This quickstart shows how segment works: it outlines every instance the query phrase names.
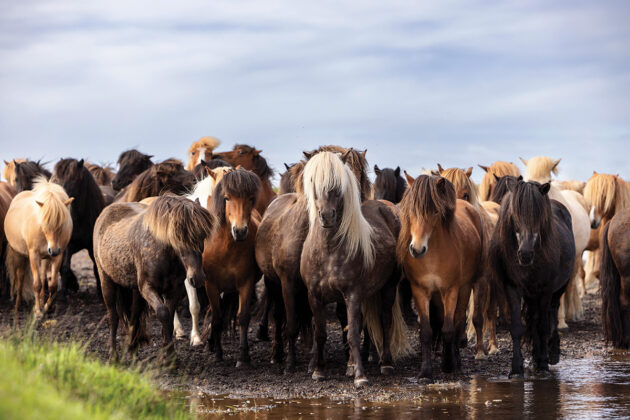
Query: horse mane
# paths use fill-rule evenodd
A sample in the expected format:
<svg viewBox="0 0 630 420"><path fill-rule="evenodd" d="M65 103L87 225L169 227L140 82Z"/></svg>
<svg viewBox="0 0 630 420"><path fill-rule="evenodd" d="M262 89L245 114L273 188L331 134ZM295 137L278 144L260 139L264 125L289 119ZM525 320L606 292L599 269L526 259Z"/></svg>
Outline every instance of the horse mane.
<svg viewBox="0 0 630 420"><path fill-rule="evenodd" d="M16 188L19 192L25 190L32 190L34 179L40 176L44 176L46 179L50 179L52 173L44 167L41 161L32 161L28 160L24 162L15 162L15 176Z"/></svg>
<svg viewBox="0 0 630 420"><path fill-rule="evenodd" d="M560 188L564 190L571 190L579 193L583 195L585 186L586 186L586 183L582 181L572 180L565 180L558 183L560 184Z"/></svg>
<svg viewBox="0 0 630 420"><path fill-rule="evenodd" d="M196 180L201 180L205 179L208 175L207 169L214 169L222 167L232 167L229 163L221 159L217 158L215 159L211 159L207 161L203 160L194 168L192 172Z"/></svg>
<svg viewBox="0 0 630 420"><path fill-rule="evenodd" d="M210 205L212 214L214 214L220 224L226 223L225 204L226 200L224 196L228 195L241 198L252 198L255 204L261 185L260 178L254 172L243 169L238 169L236 170L231 170L223 175L221 179L216 185L213 192Z"/></svg>
<svg viewBox="0 0 630 420"><path fill-rule="evenodd" d="M272 168L268 166L266 159L258 153L254 153L256 149L248 145L242 144L236 144L233 149L233 151L238 151L244 153L244 154L251 153L254 155L253 160L253 166L252 170L255 174L259 176L261 180L269 179L275 174Z"/></svg>
<svg viewBox="0 0 630 420"><path fill-rule="evenodd" d="M149 205L143 216L142 225L150 232L153 237L177 250L189 250L201 253L203 251L205 239L211 234L214 220L208 211L196 203L186 198L170 194L166 194L159 197Z"/></svg>
<svg viewBox="0 0 630 420"><path fill-rule="evenodd" d="M495 182L494 174L499 178L508 175L519 177L521 175L519 169L511 162L498 161L487 167L480 165L479 166L486 171L479 186L478 197L480 201L488 201L490 198L490 191Z"/></svg>
<svg viewBox="0 0 630 420"><path fill-rule="evenodd" d="M85 162L84 166L89 170L97 184L101 186L111 186L112 180L114 175L111 166L101 166L93 163Z"/></svg>
<svg viewBox="0 0 630 420"><path fill-rule="evenodd" d="M199 181L194 185L192 191L185 196L194 202L197 198L203 207L207 209L207 198L212 196L214 190L217 183L217 177L219 180L227 173L233 170L231 166L226 166L213 169L213 173L217 174L216 177L207 176Z"/></svg>
<svg viewBox="0 0 630 420"><path fill-rule="evenodd" d="M286 171L281 174L279 187L278 194L283 194L295 192L295 186L294 181L292 177L292 173L291 169L297 164L287 165L285 162Z"/></svg>
<svg viewBox="0 0 630 420"><path fill-rule="evenodd" d="M171 158L154 165L147 169L135 178L129 186L127 192L127 201L139 201L148 197L160 195L165 192L171 192L175 194L185 194L193 185L194 179L191 173L185 170L181 161L177 159Z"/></svg>
<svg viewBox="0 0 630 420"><path fill-rule="evenodd" d="M151 158L154 156L144 154L135 149L131 149L121 153L117 161L119 167L125 166L124 165L134 161L143 161L151 166L152 164Z"/></svg>
<svg viewBox="0 0 630 420"><path fill-rule="evenodd" d="M505 196L512 191L519 181L522 181L522 176L505 175L496 180L496 183L494 187L489 201L492 201L500 205Z"/></svg>
<svg viewBox="0 0 630 420"><path fill-rule="evenodd" d="M41 219L40 221L42 229L49 232L56 232L60 231L71 217L70 211L65 203L70 199L63 187L40 176L34 180L32 192L35 201L42 203L40 210Z"/></svg>
<svg viewBox="0 0 630 420"><path fill-rule="evenodd" d="M192 153L198 148L207 148L211 151L220 145L220 140L214 137L210 136L202 137L191 145L188 150L188 154Z"/></svg>
<svg viewBox="0 0 630 420"><path fill-rule="evenodd" d="M317 222L317 208L315 203L316 197L332 190L339 190L343 199L343 212L340 225L335 237L345 246L349 258L356 256L358 252L361 252L364 264L368 268L374 266L375 252L372 237L373 229L363 215L361 207L361 196L358 182L355 175L348 165L346 165L336 153L324 151L312 156L303 168L303 187L306 199L311 229Z"/></svg>
<svg viewBox="0 0 630 420"><path fill-rule="evenodd" d="M401 260L408 250L409 243L411 239L411 226L410 217L413 213L417 219L423 220L437 213L440 217L443 227L449 228L454 218L456 203L456 196L455 189L452 183L445 178L429 175L420 175L415 180L408 188L399 205L401 213L401 229L397 245L397 256ZM438 184L439 179L445 180Z"/></svg>
<svg viewBox="0 0 630 420"><path fill-rule="evenodd" d="M499 228L500 238L506 243L511 243L507 240L512 237L515 230L518 226L538 227L537 231L540 236L540 249L547 249L546 244L549 240L553 231L553 218L550 199L548 195L540 192L540 183L533 181L527 181L519 180L510 193L504 199L505 205L502 206L501 213L505 213L504 217L499 217Z"/></svg>
<svg viewBox="0 0 630 420"><path fill-rule="evenodd" d="M595 207L603 219L609 220L618 212L630 206L630 187L619 177L615 175L607 174L594 173L587 183L584 189L584 197L589 207Z"/></svg>
<svg viewBox="0 0 630 420"><path fill-rule="evenodd" d="M75 197L72 206L75 216L75 220L81 223L94 223L105 206L103 195L99 187L91 173L82 161L78 161L72 158L66 158L59 161L55 164L53 180L60 183L67 191Z"/></svg>
<svg viewBox="0 0 630 420"><path fill-rule="evenodd" d="M542 156L532 158L527 161L523 160L526 166L526 173L524 178L526 181L533 180L539 182L551 182L551 174L558 175L558 164L561 160L559 159L555 161L547 156Z"/></svg>
<svg viewBox="0 0 630 420"><path fill-rule="evenodd" d="M390 201L396 203L400 201L407 187L407 183L405 181L400 175L400 169L398 166L396 170L388 168L379 169L375 164L375 171L377 174L373 185L374 195L374 199L378 200L381 199L385 199L389 200L387 191L394 195ZM398 175L395 174L397 170Z"/></svg>
<svg viewBox="0 0 630 420"><path fill-rule="evenodd" d="M460 189L467 188L470 192L468 202L472 205L477 208L480 206L477 191L477 187L463 169L457 168L451 168L440 171L440 176L445 178L452 183L456 191Z"/></svg>

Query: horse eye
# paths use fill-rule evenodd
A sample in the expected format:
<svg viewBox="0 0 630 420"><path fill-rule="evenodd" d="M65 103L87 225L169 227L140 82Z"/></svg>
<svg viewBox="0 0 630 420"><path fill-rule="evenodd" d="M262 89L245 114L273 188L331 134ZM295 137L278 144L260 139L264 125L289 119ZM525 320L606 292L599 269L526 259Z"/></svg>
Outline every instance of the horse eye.
<svg viewBox="0 0 630 420"><path fill-rule="evenodd" d="M241 151L238 152L239 155L241 155L245 154L245 152L241 150Z"/></svg>
<svg viewBox="0 0 630 420"><path fill-rule="evenodd" d="M467 193L463 195L463 199L466 200L470 199L469 198L469 194Z"/></svg>
<svg viewBox="0 0 630 420"><path fill-rule="evenodd" d="M229 201L230 200L228 196L225 196L225 201Z"/></svg>

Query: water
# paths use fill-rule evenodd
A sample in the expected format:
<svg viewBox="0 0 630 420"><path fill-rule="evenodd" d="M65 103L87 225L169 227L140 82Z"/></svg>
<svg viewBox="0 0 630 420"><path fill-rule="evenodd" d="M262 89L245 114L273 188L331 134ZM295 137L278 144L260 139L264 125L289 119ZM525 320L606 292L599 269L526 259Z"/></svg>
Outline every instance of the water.
<svg viewBox="0 0 630 420"><path fill-rule="evenodd" d="M552 368L552 375L548 377L528 377L518 380L478 376L472 377L471 382L420 386L413 400L379 403L360 400L304 399L270 399L266 398L232 399L226 396L210 396L190 398L191 409L197 411L199 419L211 419L227 417L248 419L339 418L371 418L376 419L423 418L451 419L464 417L473 419L491 416L498 418L574 418L595 419L626 418L630 416L630 356L626 354L615 354L604 358L592 358L562 361Z"/></svg>

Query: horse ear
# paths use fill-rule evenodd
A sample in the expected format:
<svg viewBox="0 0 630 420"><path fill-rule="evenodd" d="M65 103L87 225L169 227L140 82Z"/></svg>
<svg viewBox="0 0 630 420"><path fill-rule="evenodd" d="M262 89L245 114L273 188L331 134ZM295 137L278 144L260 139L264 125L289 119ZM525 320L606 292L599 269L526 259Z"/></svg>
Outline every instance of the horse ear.
<svg viewBox="0 0 630 420"><path fill-rule="evenodd" d="M362 152L361 153L364 158L365 158L367 151L367 149L366 149Z"/></svg>
<svg viewBox="0 0 630 420"><path fill-rule="evenodd" d="M436 181L436 188L437 188L442 191L446 190L445 189L447 180L445 178L441 177Z"/></svg>
<svg viewBox="0 0 630 420"><path fill-rule="evenodd" d="M551 171L557 174L558 170L558 168L557 167L561 160L561 158L560 158L555 161L554 162Z"/></svg>
<svg viewBox="0 0 630 420"><path fill-rule="evenodd" d="M488 166L486 166L478 164L478 166L486 172L488 172L489 169Z"/></svg>
<svg viewBox="0 0 630 420"><path fill-rule="evenodd" d="M394 171L395 178L396 177L400 176L400 168L398 165Z"/></svg>
<svg viewBox="0 0 630 420"><path fill-rule="evenodd" d="M64 202L64 203L66 206L70 206L70 204L74 201L74 197L70 197L69 199ZM39 205L39 202L38 203Z"/></svg>
<svg viewBox="0 0 630 420"><path fill-rule="evenodd" d="M43 207L44 203L42 201L36 200L36 204L37 203L39 207Z"/></svg>
<svg viewBox="0 0 630 420"><path fill-rule="evenodd" d="M499 177L494 173L492 174L496 182L497 181L501 178Z"/></svg>
<svg viewBox="0 0 630 420"><path fill-rule="evenodd" d="M83 167L84 163L84 159L80 159L78 162L78 167L81 168Z"/></svg>
<svg viewBox="0 0 630 420"><path fill-rule="evenodd" d="M411 187L413 184L415 180L415 179L406 172L406 169L404 172L406 178L407 184Z"/></svg>
<svg viewBox="0 0 630 420"><path fill-rule="evenodd" d="M287 171L290 170L291 167L287 164L285 162L284 165Z"/></svg>
<svg viewBox="0 0 630 420"><path fill-rule="evenodd" d="M198 197L196 197L194 201L195 201L196 204L201 205L200 201Z"/></svg>
<svg viewBox="0 0 630 420"><path fill-rule="evenodd" d="M146 157L150 159L154 157L154 155L146 155Z"/></svg>
<svg viewBox="0 0 630 420"><path fill-rule="evenodd" d="M262 150L254 149L253 154L255 155L253 156L258 156L261 152L262 154Z"/></svg>
<svg viewBox="0 0 630 420"><path fill-rule="evenodd" d="M379 167L375 164L374 166L374 170L377 175L380 175L381 173L381 171Z"/></svg>
<svg viewBox="0 0 630 420"><path fill-rule="evenodd" d="M236 166L235 170L243 169L242 164L241 166L240 164Z"/></svg>
<svg viewBox="0 0 630 420"><path fill-rule="evenodd" d="M539 186L539 190L541 193L541 194L545 195L549 192L550 188L550 183L548 182Z"/></svg>
<svg viewBox="0 0 630 420"><path fill-rule="evenodd" d="M347 163L347 160L351 151L354 149L350 148L346 152L345 151L341 157L341 160L345 163Z"/></svg>
<svg viewBox="0 0 630 420"><path fill-rule="evenodd" d="M593 175L597 175L598 174L594 169L593 174Z"/></svg>
<svg viewBox="0 0 630 420"><path fill-rule="evenodd" d="M312 152L303 151L303 154L308 161L309 159L316 153Z"/></svg>
<svg viewBox="0 0 630 420"><path fill-rule="evenodd" d="M433 170L431 170L431 175L434 176L440 177L441 176L440 172Z"/></svg>
<svg viewBox="0 0 630 420"><path fill-rule="evenodd" d="M217 174L215 171L207 167L206 168L207 172L209 176L210 176L215 180L216 180Z"/></svg>
<svg viewBox="0 0 630 420"><path fill-rule="evenodd" d="M470 178L472 174L473 168L472 166L468 168L465 173L466 173L467 177Z"/></svg>
<svg viewBox="0 0 630 420"><path fill-rule="evenodd" d="M519 157L519 158L526 167L528 163L527 160L526 160L521 157Z"/></svg>
<svg viewBox="0 0 630 420"><path fill-rule="evenodd" d="M438 170L440 173L444 171L444 170L440 163L437 164Z"/></svg>
<svg viewBox="0 0 630 420"><path fill-rule="evenodd" d="M519 181L523 181L523 176L522 175L518 175L520 176L516 179Z"/></svg>
<svg viewBox="0 0 630 420"><path fill-rule="evenodd" d="M9 165L10 162L7 162L5 159L4 161L5 165Z"/></svg>

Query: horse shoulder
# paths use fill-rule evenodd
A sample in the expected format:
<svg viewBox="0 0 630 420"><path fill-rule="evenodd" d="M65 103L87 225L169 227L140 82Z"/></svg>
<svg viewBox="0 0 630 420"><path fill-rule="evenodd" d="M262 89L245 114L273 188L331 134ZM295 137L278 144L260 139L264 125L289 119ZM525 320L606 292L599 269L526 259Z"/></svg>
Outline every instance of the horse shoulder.
<svg viewBox="0 0 630 420"><path fill-rule="evenodd" d="M476 235L478 239L475 239L479 242L479 246L482 246L484 237L484 232L481 212L484 211L476 208L466 201L465 200L457 199L455 214L455 222L459 224L465 233L469 235L471 234Z"/></svg>
<svg viewBox="0 0 630 420"><path fill-rule="evenodd" d="M379 223L383 223L391 233L397 239L401 229L400 212L398 208L392 203L386 200L366 200L361 206L363 215L367 220L373 226Z"/></svg>

